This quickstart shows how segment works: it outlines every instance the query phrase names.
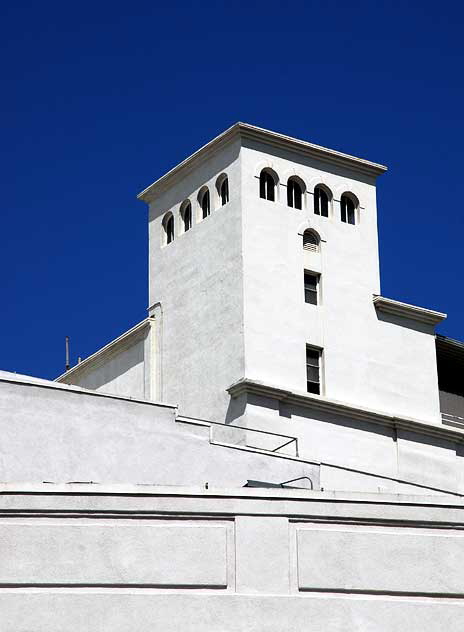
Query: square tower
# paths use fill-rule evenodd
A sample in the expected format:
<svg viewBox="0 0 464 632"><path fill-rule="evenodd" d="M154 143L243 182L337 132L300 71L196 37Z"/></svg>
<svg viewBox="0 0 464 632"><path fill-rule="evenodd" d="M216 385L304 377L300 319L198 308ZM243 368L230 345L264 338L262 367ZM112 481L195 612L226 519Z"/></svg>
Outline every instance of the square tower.
<svg viewBox="0 0 464 632"><path fill-rule="evenodd" d="M436 420L439 414L433 325L444 315L380 298L376 195L376 178L386 170L382 165L238 122L138 195L149 204L149 314L158 321L160 381L158 398L178 404L181 414L230 423L246 420L248 414L268 425L271 411L282 409L281 401L341 402L347 405ZM420 371L421 379L409 379Z"/></svg>

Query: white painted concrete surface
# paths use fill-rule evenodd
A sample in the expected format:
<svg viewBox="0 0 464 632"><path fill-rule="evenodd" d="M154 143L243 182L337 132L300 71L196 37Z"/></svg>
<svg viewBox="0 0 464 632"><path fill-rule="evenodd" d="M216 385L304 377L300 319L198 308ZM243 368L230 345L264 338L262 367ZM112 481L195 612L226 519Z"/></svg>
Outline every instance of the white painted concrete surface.
<svg viewBox="0 0 464 632"><path fill-rule="evenodd" d="M206 160L196 169L157 195L150 205L149 220L149 305L161 303L163 317L162 352L163 391L157 398L177 402L182 414L219 421L224 420L229 400L226 389L229 384L243 375L244 371L241 226L240 179L240 143L234 142L218 154ZM176 220L177 233L174 242L162 247L162 221L166 212L172 212ZM180 206L187 198L191 201L194 219L192 228L186 233L179 234ZM220 206L216 188L217 178L225 172L229 179L230 201L224 206ZM211 197L211 215L202 221L197 196L203 186L208 186Z"/></svg>
<svg viewBox="0 0 464 632"><path fill-rule="evenodd" d="M91 391L78 387L1 372L0 377L0 431L2 438L2 458L0 462L0 481L49 481L53 482L90 481L101 483L204 485L217 488L234 486L243 487L250 479L275 484L297 479L293 486L343 490L429 494L464 494L463 457L464 429L446 428L442 438L400 429L396 431L373 423L317 413L305 418L285 413L282 419L276 414L277 423L257 423L255 427L227 426L180 416L174 406ZM275 428L285 428L283 434Z"/></svg>
<svg viewBox="0 0 464 632"><path fill-rule="evenodd" d="M270 437L252 438L254 449L242 445L242 432L235 427L235 436L218 437L207 423L176 419L176 407L97 393L78 388L4 373L0 376L0 431L1 439L0 481L31 481L117 483L175 485L195 485L217 487L242 487L249 480L259 480L278 483L301 477L309 477L315 488L319 488L319 464L284 453L268 451ZM272 437L274 447L284 443L288 437Z"/></svg>
<svg viewBox="0 0 464 632"><path fill-rule="evenodd" d="M413 632L460 632L464 625L463 567L460 563L463 520L463 501L394 496L339 494L290 490L225 490L221 493L195 489L145 487L144 491L133 487L117 488L81 485L69 486L37 486L25 487L3 486L0 490L0 543L4 551L1 562L0 607L4 632L60 632L65 628L76 632L144 630L196 630L204 632L221 630L320 631L390 632L406 628Z"/></svg>

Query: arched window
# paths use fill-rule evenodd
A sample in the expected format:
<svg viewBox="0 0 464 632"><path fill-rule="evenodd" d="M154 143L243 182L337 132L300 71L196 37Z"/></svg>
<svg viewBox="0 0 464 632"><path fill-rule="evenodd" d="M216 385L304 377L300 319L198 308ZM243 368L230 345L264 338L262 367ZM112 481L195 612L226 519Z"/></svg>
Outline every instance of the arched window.
<svg viewBox="0 0 464 632"><path fill-rule="evenodd" d="M210 194L208 188L205 187L204 189L200 191L199 199L199 203L202 211L202 217L203 219L210 215Z"/></svg>
<svg viewBox="0 0 464 632"><path fill-rule="evenodd" d="M299 179L292 177L287 180L287 200L288 206L301 210L303 201L303 187L299 180Z"/></svg>
<svg viewBox="0 0 464 632"><path fill-rule="evenodd" d="M330 200L328 191L324 188L320 186L316 186L314 190L314 213L323 217L329 217L329 200Z"/></svg>
<svg viewBox="0 0 464 632"><path fill-rule="evenodd" d="M355 225L356 221L355 218L357 205L354 200L351 196L347 194L342 194L340 203L341 207L341 221L347 223Z"/></svg>
<svg viewBox="0 0 464 632"><path fill-rule="evenodd" d="M219 193L221 204L221 206L223 206L229 202L229 189L228 178L224 177L220 185L219 189Z"/></svg>
<svg viewBox="0 0 464 632"><path fill-rule="evenodd" d="M174 218L172 213L167 213L163 220L164 236L165 245L171 243L174 239Z"/></svg>
<svg viewBox="0 0 464 632"><path fill-rule="evenodd" d="M303 249L314 252L319 252L319 238L314 232L310 230L306 230L303 235Z"/></svg>
<svg viewBox="0 0 464 632"><path fill-rule="evenodd" d="M260 197L269 201L275 201L275 197L276 180L271 172L267 169L263 169L260 174Z"/></svg>
<svg viewBox="0 0 464 632"><path fill-rule="evenodd" d="M183 225L183 232L187 232L192 226L192 208L191 203L188 199L182 203L180 211Z"/></svg>

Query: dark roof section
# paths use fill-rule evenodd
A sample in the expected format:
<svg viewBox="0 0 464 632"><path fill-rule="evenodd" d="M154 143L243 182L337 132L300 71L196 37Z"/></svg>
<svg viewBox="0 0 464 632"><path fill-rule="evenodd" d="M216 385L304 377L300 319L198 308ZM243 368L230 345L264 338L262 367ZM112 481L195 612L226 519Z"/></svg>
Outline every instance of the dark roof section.
<svg viewBox="0 0 464 632"><path fill-rule="evenodd" d="M436 335L436 342L437 364L439 388L444 391L464 396L464 343L441 335Z"/></svg>

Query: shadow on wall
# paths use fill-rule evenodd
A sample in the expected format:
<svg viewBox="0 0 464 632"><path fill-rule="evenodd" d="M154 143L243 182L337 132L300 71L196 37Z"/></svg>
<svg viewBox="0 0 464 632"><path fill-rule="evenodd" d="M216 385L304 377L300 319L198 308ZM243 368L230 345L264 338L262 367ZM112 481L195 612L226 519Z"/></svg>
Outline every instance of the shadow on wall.
<svg viewBox="0 0 464 632"><path fill-rule="evenodd" d="M76 379L71 379L70 383L94 390L102 387L111 382L116 380L137 366L142 364L144 360L144 340L142 339L132 346L116 355L101 365L90 365L88 368L82 367L82 372L78 371Z"/></svg>
<svg viewBox="0 0 464 632"><path fill-rule="evenodd" d="M424 323L411 319L396 315L375 310L379 321L413 330L422 333L434 335L435 333L435 325Z"/></svg>
<svg viewBox="0 0 464 632"><path fill-rule="evenodd" d="M243 394L238 397L234 398L230 397L228 407L226 413L225 424L231 424L245 413L247 402L247 394Z"/></svg>
<svg viewBox="0 0 464 632"><path fill-rule="evenodd" d="M400 479L413 484L461 493L460 475L463 465L464 445L451 437L430 435L401 426L397 427L393 418L378 422L367 419L354 419L346 415L320 410L304 405L282 401L254 394L243 394L229 402L226 423L231 424L246 412L246 421L237 421L247 427L295 436L298 440L299 456L305 459L315 460L342 467L355 468L357 471Z"/></svg>
<svg viewBox="0 0 464 632"><path fill-rule="evenodd" d="M364 420L355 420L347 416L339 415L314 409L309 409L300 405L281 402L279 408L279 416L291 420L300 419L306 421L319 421L329 425L331 433L333 429L342 428L350 429L390 438L394 441L396 440L396 434L394 429Z"/></svg>

